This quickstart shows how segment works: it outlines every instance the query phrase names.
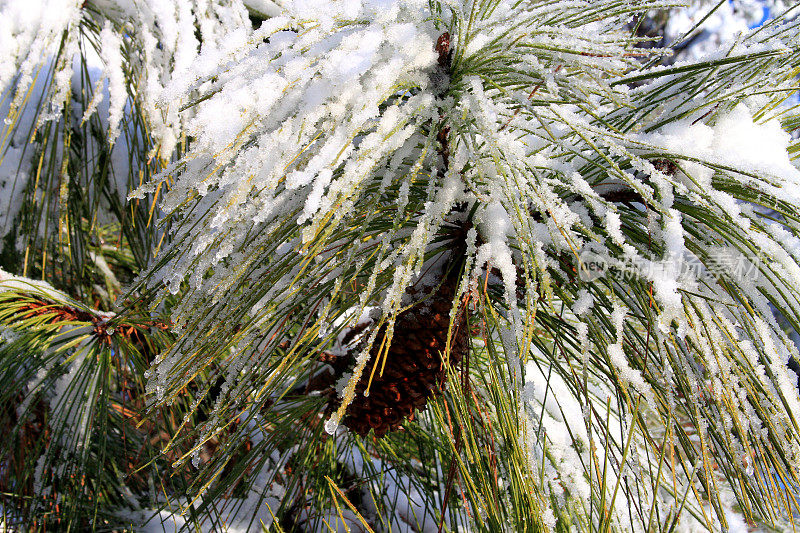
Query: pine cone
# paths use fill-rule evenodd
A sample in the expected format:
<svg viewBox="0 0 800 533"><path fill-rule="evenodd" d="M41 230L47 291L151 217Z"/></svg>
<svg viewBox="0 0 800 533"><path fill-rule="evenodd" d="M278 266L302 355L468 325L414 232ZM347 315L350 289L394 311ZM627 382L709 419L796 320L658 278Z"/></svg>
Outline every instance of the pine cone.
<svg viewBox="0 0 800 533"><path fill-rule="evenodd" d="M343 424L363 437L373 428L377 437L397 429L405 419L412 419L416 409L424 409L428 399L444 391L447 374L442 355L446 347L452 304L457 288L458 276L451 274L427 300L398 315L395 324L394 333L382 375L379 367L375 372L368 396L363 395L374 365L379 364L377 353L385 332L385 325L380 332L372 349L371 364L367 366L356 387L356 395L349 407ZM461 307L455 320L449 360L451 364L459 364L468 348L467 312Z"/></svg>

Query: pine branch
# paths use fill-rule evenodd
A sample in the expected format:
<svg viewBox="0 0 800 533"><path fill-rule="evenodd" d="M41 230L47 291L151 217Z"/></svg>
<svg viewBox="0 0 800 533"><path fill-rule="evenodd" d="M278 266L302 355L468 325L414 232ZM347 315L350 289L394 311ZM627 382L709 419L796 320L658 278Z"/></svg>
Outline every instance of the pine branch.
<svg viewBox="0 0 800 533"><path fill-rule="evenodd" d="M63 18L42 16L22 25L18 1L0 7L14 49L0 60L0 91L8 103L0 157L13 162L14 198L4 230L3 262L58 287L17 279L0 296L0 381L1 421L11 438L0 446L6 465L1 482L22 527L122 527L118 513L131 493L141 506L184 513L193 527L220 530L243 517L251 529L263 517L277 529L353 528L439 530L712 530L729 527L734 518L778 529L792 521L791 490L800 475L800 401L787 363L800 355L785 328L800 331L800 278L797 141L787 133L798 122L797 109L782 104L797 88L800 24L794 8L705 58L659 66L666 53L630 24L651 10L676 8L676 3L630 0L418 3L404 0L385 5L214 2L89 2L66 4ZM125 284L117 314L103 314Z"/></svg>

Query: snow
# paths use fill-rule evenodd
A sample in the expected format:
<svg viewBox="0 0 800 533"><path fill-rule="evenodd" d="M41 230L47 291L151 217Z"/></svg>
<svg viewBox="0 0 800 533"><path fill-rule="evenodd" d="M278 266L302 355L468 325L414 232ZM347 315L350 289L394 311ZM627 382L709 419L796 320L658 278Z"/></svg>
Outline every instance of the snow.
<svg viewBox="0 0 800 533"><path fill-rule="evenodd" d="M89 77L96 96L81 113L86 121L96 112L119 149L133 90L157 144L151 155L164 172L129 195L130 200L158 190L172 230L159 258L132 289L180 296L171 310L181 342L156 358L147 386L157 404L185 385L182 376L193 375L211 332L250 317L253 323L220 364L225 391L246 389L281 339L280 319L302 308L316 341L356 355L353 372L337 377L341 403L323 427L335 439L344 434L340 422L373 353L380 325L390 338L411 286L433 286L438 279L426 269L448 255L432 257L441 229L473 217L459 292L475 310L485 287L496 295L494 344L503 354L530 436L530 471L542 474L548 495L591 509L597 461L607 462L610 484L640 474L652 448L630 413L637 401L656 428L675 440L673 413L711 398L716 407L696 414L697 439L706 444L711 424L737 439L712 444L739 458L746 445L781 445L792 459L800 456L795 415L800 407L784 364L794 352L769 311L776 301L789 316L800 313L798 227L793 217L771 217L736 198L737 189L775 207L800 205L800 171L792 157L792 137L780 124L788 112L759 92L791 87L797 39L767 27L762 40L749 30L766 6L749 1L721 2L675 65L641 71L617 25L628 15L585 22L586 2L501 3L494 9L451 1L449 13L432 16L424 0L368 1L321 0L224 2L98 1L103 23ZM75 87L73 57L82 42L77 27L81 2L0 2L0 93L4 94L2 114L18 125L4 149L0 175L0 209L8 213L2 235L10 231L19 208L17 193L32 173L25 130L56 113ZM363 499L371 511L392 507L388 523L402 530L433 531L437 525L410 477L375 458L356 455L342 460L356 477L371 469L383 472L385 484L369 483ZM575 279L572 259L585 253L631 278L594 280ZM732 252L757 268L751 276L712 276L710 251ZM335 531L362 528L354 513L328 508L299 517L310 528L325 522ZM677 40L709 11L711 3L698 1L670 18L667 40ZM186 525L182 516L164 509L137 515L150 531L166 531ZM678 501L652 476L635 489L661 512ZM529 340L548 319L568 322L566 347L539 354L554 332ZM435 47L444 27L450 27L459 76L452 78ZM609 512L622 529L635 529L628 513L635 492L627 486ZM724 89L693 79L692 62L713 60ZM333 332L365 320L365 312L374 326L347 348ZM46 117L36 118L20 105L28 88L50 100ZM241 515L223 515L229 531L244 530L243 516L272 517L247 502ZM53 388L57 404L84 361L77 356ZM672 483L688 495L697 466L683 462ZM272 17L251 32L245 5ZM0 272L5 286L53 289ZM717 518L729 516L730 528L743 526L729 499ZM32 77L43 63L54 84L46 88ZM345 309L337 308L350 285L359 289ZM221 415L216 409L204 430L212 434ZM637 77L659 76L635 88L626 85ZM66 53L53 61L62 34ZM733 70L751 64L768 72ZM86 420L65 419L85 431ZM547 509L550 526L560 509ZM204 518L200 530L219 528ZM690 495L692 509L705 508ZM695 259L703 268L684 269ZM187 139L188 152L175 151Z"/></svg>
<svg viewBox="0 0 800 533"><path fill-rule="evenodd" d="M248 500L234 498L219 503L218 508L225 510L218 516L205 516L196 522L186 518L179 513L166 510L151 511L143 510L128 513L125 518L136 527L136 531L143 533L178 533L188 527L195 531L202 533L248 533L252 531L260 531L262 527L269 528L272 523L273 514L280 505L279 500L268 496L263 502L259 502L259 495L255 495Z"/></svg>
<svg viewBox="0 0 800 533"><path fill-rule="evenodd" d="M739 104L733 110L721 117L714 126L714 137L711 148L720 159L744 170L766 172L784 178L787 186L800 185L800 172L790 159L787 150L792 136L783 129L779 121L775 118L760 124L755 123L749 110L744 104Z"/></svg>
<svg viewBox="0 0 800 533"><path fill-rule="evenodd" d="M245 7L237 3L207 11L201 1L172 2L146 1L135 6L123 0L98 2L96 8L107 17L99 36L99 53L102 60L104 77L109 80L110 107L107 114L110 125L109 137L112 142L118 135L118 128L127 99L127 86L122 61L122 47L125 40L141 44L144 61L138 66L138 85L143 106L161 145L161 154L168 158L175 147L181 125L175 110L166 113L156 105L169 78L185 74L199 53L199 43L195 37L195 24L199 25L204 38L210 47L238 34L248 27ZM14 82L16 88L11 106L12 113L21 104L28 87L34 82L32 75L41 66L43 59L56 53L59 42L65 36L64 51L59 58L54 77L54 87L50 99L53 108L48 116L52 119L66 100L72 75L72 56L78 52L79 33L78 28L83 2L72 0L22 2L5 0L0 5L0 45L5 52L0 60L0 94L8 91L14 75L21 74Z"/></svg>
<svg viewBox="0 0 800 533"><path fill-rule="evenodd" d="M346 442L339 433L338 440L339 454L338 459L352 475L368 480L361 489L366 515L383 531L434 533L439 530L439 523L435 515L439 510L440 493L423 494L414 478L404 473L398 468L366 453L357 446ZM466 518L460 509L456 513L456 520L463 523ZM453 527L452 519L445 515L444 526ZM415 465L413 460L411 467L420 467L423 465ZM430 506L431 498L436 507ZM318 531L328 531L323 528Z"/></svg>
<svg viewBox="0 0 800 533"><path fill-rule="evenodd" d="M326 432L331 435L335 434L339 424L339 417L338 413L335 413L325 422L324 427ZM348 381L352 380L349 377Z"/></svg>
<svg viewBox="0 0 800 533"><path fill-rule="evenodd" d="M111 24L107 21L100 35L100 54L104 67L104 72L108 78L108 91L110 101L108 115L109 126L108 131L109 141L113 144L119 134L119 129L123 113L128 97L125 85L123 69L122 48L123 44L119 35L112 30Z"/></svg>
<svg viewBox="0 0 800 533"><path fill-rule="evenodd" d="M737 201L731 196L713 189L711 182L714 167L741 174L740 179L745 187L752 186L754 175L768 176L768 181L760 186L776 196L792 204L800 204L800 171L790 159L788 149L792 138L775 118L759 123L754 120L752 112L741 102L728 112L722 114L712 126L688 120L674 122L656 132L638 135L637 140L647 145L660 147L679 157L684 156L689 160L681 163L683 170L678 172L677 179L679 183L702 194L711 196L715 202L746 229L749 223L741 217L741 209ZM676 236L668 240L676 244L680 238ZM675 234L681 230L676 227L671 234ZM701 165L698 160L706 162Z"/></svg>
<svg viewBox="0 0 800 533"><path fill-rule="evenodd" d="M2 0L0 7L0 113L4 120L0 143L0 240L16 229L23 194L34 168L34 145L30 141L33 130L47 120L62 120L60 111L72 91L80 90L82 72L78 54L84 51L89 84L94 88L94 98L81 110L76 92L69 104L83 114L81 124L99 111L111 145L111 179L122 199L128 194L128 150L132 139L138 147L143 144L131 125L124 133L120 127L124 116L130 113L129 89L136 90L161 156L169 159L180 137L183 126L175 111L165 112L158 102L164 87L171 77L187 70L200 50L195 35L195 23L209 45L246 39L247 17L245 7L237 2L209 8L204 1L171 3L158 0L134 5L125 0L99 1L92 5L101 21L96 54L93 43L79 29L84 1ZM144 61L123 64L123 48L138 44ZM98 152L94 139L87 139L89 158ZM106 219L101 211L101 224ZM129 80L127 68L133 73ZM60 139L54 139L60 148Z"/></svg>
<svg viewBox="0 0 800 533"><path fill-rule="evenodd" d="M576 316L580 316L589 312L594 301L594 299L589 291L585 289L581 289L576 297L575 302L572 307L572 311Z"/></svg>
<svg viewBox="0 0 800 533"><path fill-rule="evenodd" d="M486 206L485 210L477 215L478 225L483 231L484 238L486 242L478 247L474 268L478 269L484 266L499 268L506 289L507 297L510 301L515 301L517 273L512 256L511 250L508 245L508 237L514 234L513 224L507 212L500 202L496 200Z"/></svg>
<svg viewBox="0 0 800 533"><path fill-rule="evenodd" d="M0 48L3 52L0 62L0 94L7 92L14 77L19 76L18 85L25 88L33 82L32 74L49 55L49 51L57 44L63 31L73 24L79 13L80 0L57 0L49 2L39 1L22 2L11 0L3 0L0 4ZM24 96L24 91L18 91L14 97L12 109L18 108Z"/></svg>
<svg viewBox="0 0 800 533"><path fill-rule="evenodd" d="M54 288L47 282L28 278L11 274L0 269L0 292L9 290L26 291L43 296L52 298L58 301L68 301L69 297L64 293Z"/></svg>
<svg viewBox="0 0 800 533"><path fill-rule="evenodd" d="M681 10L677 10L670 15L665 31L666 43L680 42L684 35L689 34L689 38L683 41L691 39L691 44L682 55L682 59L687 58L697 60L715 51L723 44L732 42L739 34L748 30L747 18L736 12L734 5L729 2L723 2L709 17L708 14L719 2L701 2L695 2ZM694 33L689 33L704 17L707 17Z"/></svg>

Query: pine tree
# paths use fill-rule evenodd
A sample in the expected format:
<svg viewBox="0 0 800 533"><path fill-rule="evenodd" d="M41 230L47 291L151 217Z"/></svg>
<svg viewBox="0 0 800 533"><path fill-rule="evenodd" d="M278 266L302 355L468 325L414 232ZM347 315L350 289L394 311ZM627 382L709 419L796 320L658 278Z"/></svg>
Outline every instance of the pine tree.
<svg viewBox="0 0 800 533"><path fill-rule="evenodd" d="M795 372L800 355L789 334L800 330L800 242L797 84L800 61L800 5L787 5L776 17L704 57L673 62L670 58L693 34L657 47L645 28L651 15L661 24L680 3L669 0L364 0L0 1L0 116L0 207L4 213L0 267L0 498L5 524L25 530L166 529L305 531L433 531L722 530L739 527L792 528L799 513L800 401Z"/></svg>

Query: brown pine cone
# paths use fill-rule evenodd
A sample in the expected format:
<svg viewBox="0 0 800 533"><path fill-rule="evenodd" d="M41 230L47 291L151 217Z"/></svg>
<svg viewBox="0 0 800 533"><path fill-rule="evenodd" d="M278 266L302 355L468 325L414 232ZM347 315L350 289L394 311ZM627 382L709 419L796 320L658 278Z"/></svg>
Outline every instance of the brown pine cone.
<svg viewBox="0 0 800 533"><path fill-rule="evenodd" d="M363 437L373 428L377 438L395 430L407 419L412 419L416 409L424 409L428 399L444 391L447 376L443 356L446 347L452 304L457 288L458 276L451 273L429 298L399 315L396 320L392 341L381 376L379 367L375 372L368 396L363 396L374 365L380 364L377 355L385 330L385 325L378 335L372 350L371 364L366 367L360 380L357 384L355 398L348 408L343 424ZM455 321L449 359L451 364L458 364L463 358L468 348L469 331L467 325L467 312L461 307Z"/></svg>

